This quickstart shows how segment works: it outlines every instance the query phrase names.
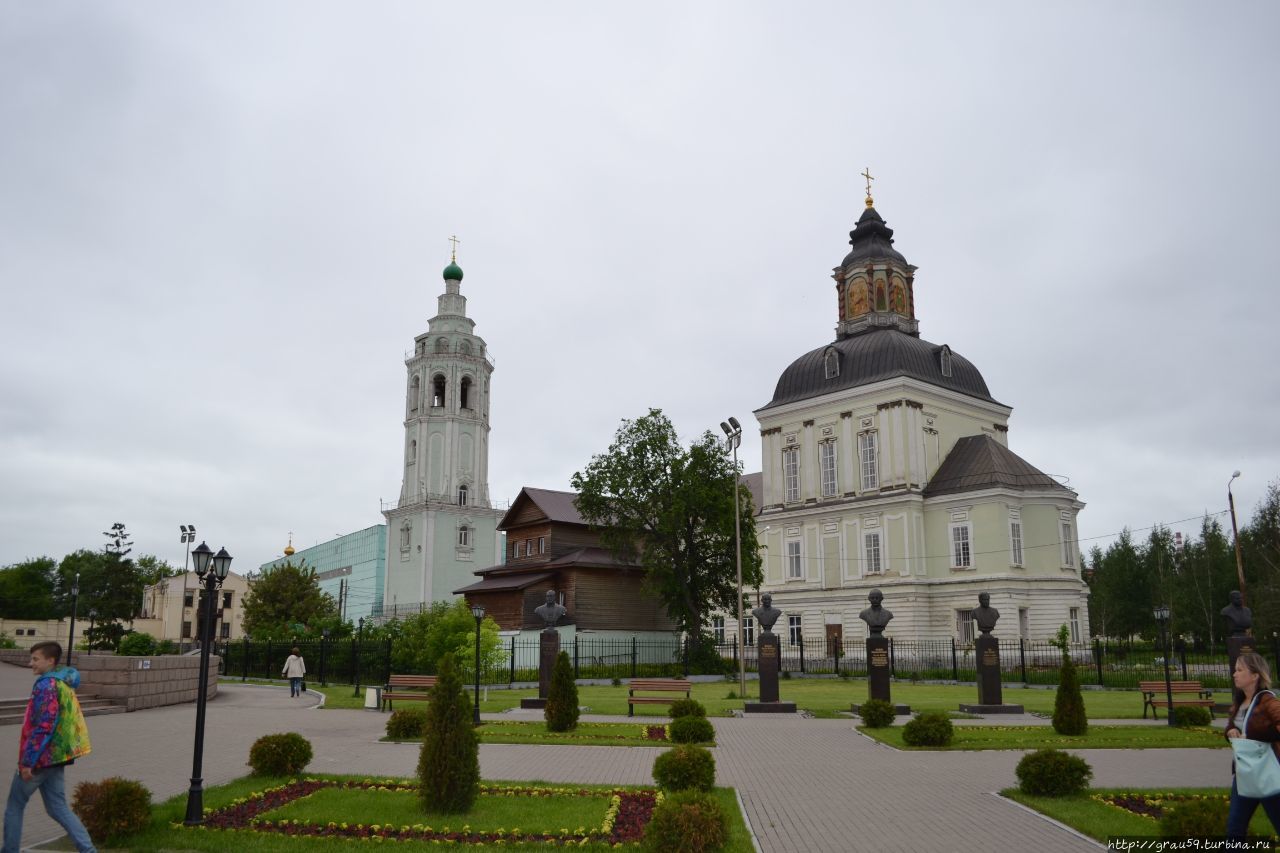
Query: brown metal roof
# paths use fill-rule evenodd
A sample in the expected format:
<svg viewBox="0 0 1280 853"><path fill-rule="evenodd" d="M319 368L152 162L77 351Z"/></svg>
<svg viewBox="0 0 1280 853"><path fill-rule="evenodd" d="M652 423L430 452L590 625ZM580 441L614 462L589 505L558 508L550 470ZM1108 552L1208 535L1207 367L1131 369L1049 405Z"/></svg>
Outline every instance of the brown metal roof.
<svg viewBox="0 0 1280 853"><path fill-rule="evenodd" d="M527 487L523 487L498 526L498 530L507 530L510 526L509 521L526 500L532 502L552 522L575 524L584 526L588 524L579 513L575 503L578 493Z"/></svg>
<svg viewBox="0 0 1280 853"><path fill-rule="evenodd" d="M925 488L924 497L980 490L995 487L1004 487L1016 489L1058 489L1070 491L1058 481L1036 468L990 436L984 435L961 437Z"/></svg>
<svg viewBox="0 0 1280 853"><path fill-rule="evenodd" d="M474 592L491 592L524 589L546 579L552 577L552 573L544 572L537 573L507 574L489 576L478 582L453 591L454 594L462 594Z"/></svg>

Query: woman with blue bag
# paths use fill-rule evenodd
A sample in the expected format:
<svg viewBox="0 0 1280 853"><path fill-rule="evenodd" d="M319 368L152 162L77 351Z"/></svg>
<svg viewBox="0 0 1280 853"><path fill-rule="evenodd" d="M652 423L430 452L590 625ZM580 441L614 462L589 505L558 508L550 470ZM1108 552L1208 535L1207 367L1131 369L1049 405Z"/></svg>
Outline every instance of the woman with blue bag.
<svg viewBox="0 0 1280 853"><path fill-rule="evenodd" d="M1280 701L1270 689L1271 678L1268 664L1260 654L1244 653L1238 656L1233 673L1233 702L1227 724L1226 734L1235 756L1227 829L1228 839L1245 839L1249 823L1260 803L1275 829L1280 832L1280 754L1277 749L1280 738Z"/></svg>

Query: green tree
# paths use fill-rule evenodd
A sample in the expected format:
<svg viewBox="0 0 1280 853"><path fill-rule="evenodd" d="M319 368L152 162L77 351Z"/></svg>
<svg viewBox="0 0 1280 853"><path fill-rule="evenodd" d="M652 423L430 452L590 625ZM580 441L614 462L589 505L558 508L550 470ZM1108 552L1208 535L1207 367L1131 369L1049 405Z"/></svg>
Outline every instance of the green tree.
<svg viewBox="0 0 1280 853"><path fill-rule="evenodd" d="M567 652L561 651L558 655L553 669L544 711L544 716L549 732L565 732L576 728L580 713L578 692L573 675L573 669Z"/></svg>
<svg viewBox="0 0 1280 853"><path fill-rule="evenodd" d="M1241 549L1247 586L1246 603L1254 613L1254 636L1270 636L1272 632L1280 630L1280 480L1270 482L1266 493L1248 523L1240 532ZM1231 587L1238 588L1238 583Z"/></svg>
<svg viewBox="0 0 1280 853"><path fill-rule="evenodd" d="M1071 655L1068 626L1064 624L1059 629L1055 639L1050 642L1062 650L1062 661L1052 721L1053 728L1060 735L1082 735L1087 732L1088 722L1076 667Z"/></svg>
<svg viewBox="0 0 1280 853"><path fill-rule="evenodd" d="M1184 544L1182 553L1178 560L1173 606L1177 626L1176 633L1186 633L1201 641L1211 645L1220 640L1223 632L1222 617L1218 614L1228 599L1229 592L1237 587L1233 548L1217 520L1207 515L1203 518L1199 539L1189 538Z"/></svg>
<svg viewBox="0 0 1280 853"><path fill-rule="evenodd" d="M62 615L55 594L57 562L49 557L39 557L11 565L0 569L0 618L15 618L37 620L54 619Z"/></svg>
<svg viewBox="0 0 1280 853"><path fill-rule="evenodd" d="M182 574L183 570L154 555L142 555L136 562L139 572L142 577L144 586L150 586L166 578Z"/></svg>
<svg viewBox="0 0 1280 853"><path fill-rule="evenodd" d="M288 561L281 565L267 570L253 580L243 602L244 630L256 639L286 639L296 635L295 625L311 626L324 618L336 615L337 607L334 598L320 589L314 569L301 560L298 566Z"/></svg>
<svg viewBox="0 0 1280 853"><path fill-rule="evenodd" d="M696 643L711 609L733 610L737 593L735 555L734 488L739 490L743 587L756 587L762 582L761 561L755 543L754 510L748 489L741 483L721 440L708 431L687 449L683 448L670 421L660 410L651 409L645 417L623 421L606 453L595 455L583 471L573 474L572 485L578 491L577 506L584 519L601 530L602 542L622 561L638 563L646 570L646 582L687 635Z"/></svg>
<svg viewBox="0 0 1280 853"><path fill-rule="evenodd" d="M478 794L479 778L478 741L473 722L472 707L465 694L452 655L446 655L440 661L438 678L432 690L428 708L428 717L419 759L418 772L420 783L419 797L424 810L429 813L457 814L468 812Z"/></svg>

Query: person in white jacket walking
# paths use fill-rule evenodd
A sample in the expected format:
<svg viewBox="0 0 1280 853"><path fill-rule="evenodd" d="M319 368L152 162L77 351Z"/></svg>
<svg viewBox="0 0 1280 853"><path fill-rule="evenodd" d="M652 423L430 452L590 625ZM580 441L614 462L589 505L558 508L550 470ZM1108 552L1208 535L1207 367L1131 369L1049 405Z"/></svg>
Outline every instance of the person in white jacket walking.
<svg viewBox="0 0 1280 853"><path fill-rule="evenodd" d="M296 697L301 695L303 688L303 683L306 670L304 660L297 647L292 647L290 656L286 660L282 674L290 680L291 697Z"/></svg>

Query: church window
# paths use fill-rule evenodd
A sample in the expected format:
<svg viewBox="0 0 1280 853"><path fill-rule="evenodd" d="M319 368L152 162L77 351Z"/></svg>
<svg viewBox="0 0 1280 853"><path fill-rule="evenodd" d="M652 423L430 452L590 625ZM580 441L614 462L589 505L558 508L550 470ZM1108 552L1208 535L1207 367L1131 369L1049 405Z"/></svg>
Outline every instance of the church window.
<svg viewBox="0 0 1280 853"><path fill-rule="evenodd" d="M464 524L459 527L458 532L458 545L462 547L471 547L471 530L469 526Z"/></svg>
<svg viewBox="0 0 1280 853"><path fill-rule="evenodd" d="M1070 641L1074 643L1081 642L1080 620L1079 607L1073 607L1069 609L1069 621Z"/></svg>
<svg viewBox="0 0 1280 853"><path fill-rule="evenodd" d="M435 346L435 351L438 353L447 353L449 349L449 346L447 338L442 337L437 339Z"/></svg>
<svg viewBox="0 0 1280 853"><path fill-rule="evenodd" d="M1023 544L1022 527L1020 519L1010 519L1010 561L1012 566L1022 566L1024 557L1023 552Z"/></svg>
<svg viewBox="0 0 1280 853"><path fill-rule="evenodd" d="M964 644L973 644L975 636L975 624L972 609L966 608L955 610L956 632L956 636L957 642Z"/></svg>
<svg viewBox="0 0 1280 853"><path fill-rule="evenodd" d="M417 449L417 444L416 440L411 440L407 462L407 464L412 465L416 463Z"/></svg>
<svg viewBox="0 0 1280 853"><path fill-rule="evenodd" d="M819 445L822 497L828 497L837 496L838 490L836 459L836 442L827 440Z"/></svg>
<svg viewBox="0 0 1280 853"><path fill-rule="evenodd" d="M875 284L876 286L876 295L875 302L877 311L883 311L887 310L887 302L885 290L885 284L883 280L877 280Z"/></svg>
<svg viewBox="0 0 1280 853"><path fill-rule="evenodd" d="M464 355L470 355L472 352L472 348L470 342L466 340L462 340L459 344L459 352Z"/></svg>
<svg viewBox="0 0 1280 853"><path fill-rule="evenodd" d="M469 487L464 484L458 487L457 494L457 502L459 506L467 506L469 502Z"/></svg>
<svg viewBox="0 0 1280 853"><path fill-rule="evenodd" d="M801 542L798 540L792 540L785 543L788 580L798 580L803 579L803 562L801 550Z"/></svg>
<svg viewBox="0 0 1280 853"><path fill-rule="evenodd" d="M859 433L858 438L862 488L863 491L877 489L879 485L878 480L877 435L875 431Z"/></svg>
<svg viewBox="0 0 1280 853"><path fill-rule="evenodd" d="M824 358L824 374L826 379L834 378L839 376L839 352L833 347L827 349Z"/></svg>
<svg viewBox="0 0 1280 853"><path fill-rule="evenodd" d="M433 386L432 407L442 407L445 405L446 385L446 378L441 374L437 374L432 381Z"/></svg>
<svg viewBox="0 0 1280 853"><path fill-rule="evenodd" d="M952 355L949 346L944 345L939 352L941 372L943 377L952 377Z"/></svg>
<svg viewBox="0 0 1280 853"><path fill-rule="evenodd" d="M713 616L711 622L712 622L713 640L715 644L720 645L724 644L725 640L725 618L722 616Z"/></svg>
<svg viewBox="0 0 1280 853"><path fill-rule="evenodd" d="M755 646L755 622L754 617L744 617L742 626L743 642L744 646Z"/></svg>
<svg viewBox="0 0 1280 853"><path fill-rule="evenodd" d="M470 408L469 401L470 392L472 381L469 377L463 377L460 384L460 408L465 409Z"/></svg>
<svg viewBox="0 0 1280 853"><path fill-rule="evenodd" d="M881 574L883 570L880 531L871 531L864 534L864 574Z"/></svg>
<svg viewBox="0 0 1280 853"><path fill-rule="evenodd" d="M955 569L972 568L971 539L971 532L969 523L952 523L951 528L951 534L952 554L951 567Z"/></svg>
<svg viewBox="0 0 1280 853"><path fill-rule="evenodd" d="M802 636L802 616L798 615L789 615L788 619L789 645L801 645L803 641Z"/></svg>
<svg viewBox="0 0 1280 853"><path fill-rule="evenodd" d="M800 496L799 475L798 463L799 459L799 448L791 447L783 450L782 455L783 459L784 503L790 503L798 501Z"/></svg>
<svg viewBox="0 0 1280 853"><path fill-rule="evenodd" d="M402 551L406 551L410 548L411 540L411 526L407 521L401 526L400 533L400 547Z"/></svg>
<svg viewBox="0 0 1280 853"><path fill-rule="evenodd" d="M1069 568L1074 566L1074 557L1073 553L1074 547L1071 524L1069 521L1061 521L1062 565Z"/></svg>
<svg viewBox="0 0 1280 853"><path fill-rule="evenodd" d="M419 408L420 398L420 377L416 375L412 378L410 398L410 412L417 412Z"/></svg>

